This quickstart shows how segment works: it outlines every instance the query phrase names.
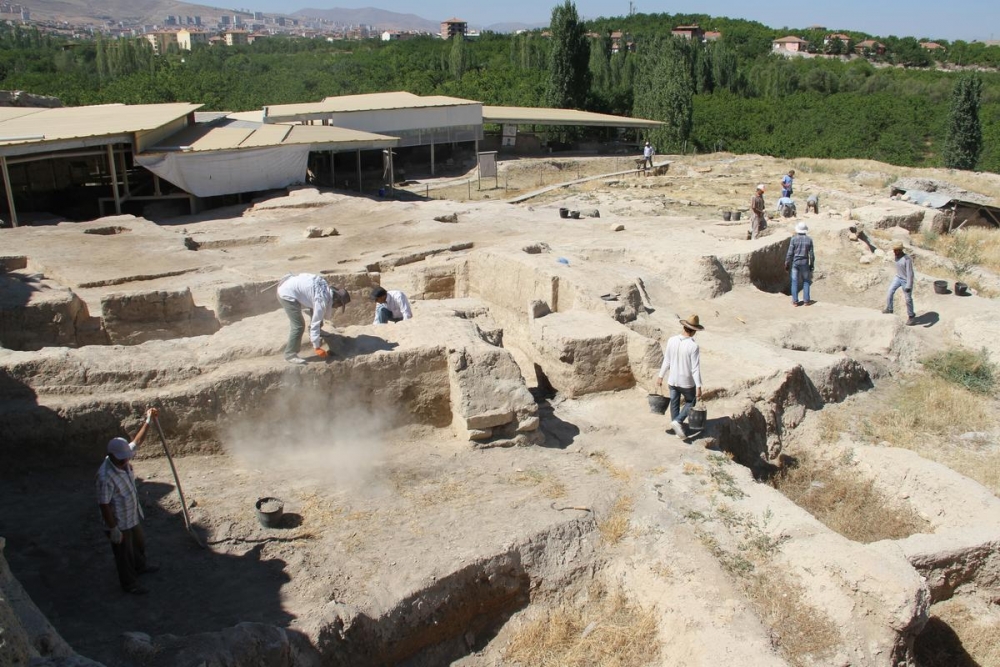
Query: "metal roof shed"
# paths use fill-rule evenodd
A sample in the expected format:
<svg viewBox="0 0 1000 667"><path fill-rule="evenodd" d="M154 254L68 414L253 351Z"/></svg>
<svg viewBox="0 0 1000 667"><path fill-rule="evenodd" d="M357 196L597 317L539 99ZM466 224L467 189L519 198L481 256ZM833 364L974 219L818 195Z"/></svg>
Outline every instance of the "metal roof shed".
<svg viewBox="0 0 1000 667"><path fill-rule="evenodd" d="M610 127L645 129L656 129L664 124L659 121L633 118L566 109L490 106L484 106L482 110L483 122L497 124Z"/></svg>
<svg viewBox="0 0 1000 667"><path fill-rule="evenodd" d="M206 197L283 188L293 184L305 182L309 153L321 151L342 152L393 148L398 140L393 137L333 127L274 124L268 125L235 119L224 119L218 122L190 127L167 138L136 157L137 163L188 193L201 197Z"/></svg>
<svg viewBox="0 0 1000 667"><path fill-rule="evenodd" d="M193 113L201 104L174 103L168 104L130 105L117 104L77 107L41 108L0 108L0 171L3 176L12 225L17 225L17 214L9 171L9 165L41 160L106 155L117 213L121 211L121 197L116 156L121 160L125 192L128 193L128 181L124 174L124 148L115 149L114 145L126 145L135 153L192 123Z"/></svg>
<svg viewBox="0 0 1000 667"><path fill-rule="evenodd" d="M264 123L320 123L359 131L389 135L399 139L398 147L406 147L444 143L477 141L482 139L483 106L479 102L443 96L423 97L405 92L391 92L326 98L321 102L314 103L266 106L264 110Z"/></svg>

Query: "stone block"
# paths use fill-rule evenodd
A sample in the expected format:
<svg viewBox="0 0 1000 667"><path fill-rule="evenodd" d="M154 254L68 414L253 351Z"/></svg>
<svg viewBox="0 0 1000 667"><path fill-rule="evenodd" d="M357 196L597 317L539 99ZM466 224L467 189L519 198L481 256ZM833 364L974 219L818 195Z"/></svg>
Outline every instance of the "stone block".
<svg viewBox="0 0 1000 667"><path fill-rule="evenodd" d="M536 362L543 368L553 388L572 397L598 392L627 388L634 385L634 377L629 363L628 344L629 329L603 315L584 311L570 311L566 313L555 313L532 322L530 331L531 343L539 358Z"/></svg>
<svg viewBox="0 0 1000 667"><path fill-rule="evenodd" d="M103 323L111 344L133 345L152 340L161 340L210 334L218 330L221 326L212 312L195 305L190 290L186 288L184 290L170 291L161 290L145 292L111 293L104 296L101 301Z"/></svg>

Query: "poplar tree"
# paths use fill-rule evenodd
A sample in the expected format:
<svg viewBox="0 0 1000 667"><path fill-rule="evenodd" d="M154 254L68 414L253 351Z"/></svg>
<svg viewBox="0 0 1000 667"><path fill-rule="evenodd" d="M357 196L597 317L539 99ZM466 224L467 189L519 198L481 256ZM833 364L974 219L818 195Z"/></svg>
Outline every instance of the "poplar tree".
<svg viewBox="0 0 1000 667"><path fill-rule="evenodd" d="M982 130L979 114L982 80L978 74L974 73L960 77L954 86L948 124L947 136L943 152L945 167L967 170L975 169L982 151Z"/></svg>
<svg viewBox="0 0 1000 667"><path fill-rule="evenodd" d="M664 126L649 133L659 151L673 150L679 151L685 141L689 139L693 125L693 106L694 84L692 73L692 50L686 40L674 37L653 39L646 42L640 56L639 76L635 86L634 113L636 117L664 121Z"/></svg>
<svg viewBox="0 0 1000 667"><path fill-rule="evenodd" d="M590 72L589 67L590 47L574 3L570 0L566 0L562 5L557 5L552 11L550 30L552 34L552 48L549 59L550 71L545 100L548 107L569 109L584 109L590 87Z"/></svg>

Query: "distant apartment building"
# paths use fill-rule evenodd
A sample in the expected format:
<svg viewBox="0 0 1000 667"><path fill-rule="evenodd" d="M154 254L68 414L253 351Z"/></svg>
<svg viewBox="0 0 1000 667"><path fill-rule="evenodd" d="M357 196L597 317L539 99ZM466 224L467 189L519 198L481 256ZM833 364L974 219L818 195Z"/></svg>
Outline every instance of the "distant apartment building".
<svg viewBox="0 0 1000 667"><path fill-rule="evenodd" d="M672 29L671 33L673 36L682 37L689 40L701 41L704 35L704 31L696 24L692 25L686 25L678 26Z"/></svg>
<svg viewBox="0 0 1000 667"><path fill-rule="evenodd" d="M177 32L160 30L157 30L146 33L143 37L151 44L154 55L160 55L166 53L170 45L177 44Z"/></svg>
<svg viewBox="0 0 1000 667"><path fill-rule="evenodd" d="M219 20L220 25L227 26L231 24L231 17L228 15L222 15Z"/></svg>
<svg viewBox="0 0 1000 667"><path fill-rule="evenodd" d="M233 25L236 26L242 26L243 24L243 20L242 16L238 15L233 15L232 20Z"/></svg>
<svg viewBox="0 0 1000 667"><path fill-rule="evenodd" d="M244 45L249 43L247 32L242 30L230 30L223 35L226 46Z"/></svg>
<svg viewBox="0 0 1000 667"><path fill-rule="evenodd" d="M264 13L259 11L255 11L253 15L253 19L256 21L263 21L264 19Z"/></svg>
<svg viewBox="0 0 1000 667"><path fill-rule="evenodd" d="M777 39L772 42L772 50L777 53L804 53L809 45L808 41L795 36L787 36L782 38Z"/></svg>
<svg viewBox="0 0 1000 667"><path fill-rule="evenodd" d="M276 24L281 27L284 27L286 24L286 19L283 17L278 17L276 20Z"/></svg>
<svg viewBox="0 0 1000 667"><path fill-rule="evenodd" d="M209 41L210 35L206 31L182 29L176 33L176 38L178 46L181 50L191 51L195 45L201 44L205 45L209 45Z"/></svg>
<svg viewBox="0 0 1000 667"><path fill-rule="evenodd" d="M177 17L172 15L168 15L165 19L164 24L166 26L176 26L178 23Z"/></svg>
<svg viewBox="0 0 1000 667"><path fill-rule="evenodd" d="M22 8L20 12L22 22L23 21L30 21L31 17L29 9L25 8Z"/></svg>
<svg viewBox="0 0 1000 667"><path fill-rule="evenodd" d="M445 21L440 24L440 36L444 39L449 39L456 36L464 37L468 30L468 26L467 22L457 18L452 18Z"/></svg>

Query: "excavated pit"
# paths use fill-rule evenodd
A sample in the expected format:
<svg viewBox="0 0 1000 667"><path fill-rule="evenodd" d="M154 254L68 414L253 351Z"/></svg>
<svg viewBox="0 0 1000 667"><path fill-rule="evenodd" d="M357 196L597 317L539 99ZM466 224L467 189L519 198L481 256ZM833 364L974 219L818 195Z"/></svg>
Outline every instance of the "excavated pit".
<svg viewBox="0 0 1000 667"><path fill-rule="evenodd" d="M0 433L4 457L31 474L1 486L0 501L40 519L63 512L76 528L40 541L41 525L0 523L10 561L30 592L78 650L112 664L174 665L179 656L203 652L290 665L440 664L495 652L532 604L559 602L569 586L618 573L639 598L650 582L635 577L633 565L677 552L702 574L658 583L690 609L664 609L661 632L685 656L702 650L702 664L723 664L737 650L770 655L766 628L714 622L715 616L753 617L731 580L705 581L712 555L692 539L688 517L724 506L694 498L733 478L723 501L752 519L774 509L781 529L778 568L800 578L810 604L821 600L843 633L835 664L886 665L909 659L927 632L926 605L977 588L997 587L992 533L914 534L889 544L852 544L770 489L721 467L700 486L688 471L706 465L702 447L724 451L763 479L781 463L787 440L809 413L872 387L872 375L858 359L883 355L899 343L895 326L831 304L765 317L788 286L782 263L788 240L779 229L751 245L677 226L675 247L658 247L663 225L629 218L629 235L597 236L608 222L580 222L580 238L558 244L542 217L506 208L499 219L521 237L497 243L496 216L461 210L461 244L434 232L445 204L383 203L399 219L384 227L344 222L336 242L302 240L302 230L279 217L252 220L255 238L233 244L234 232L215 227L192 254L179 237L137 222L101 243L136 237L162 244L165 253L137 276L106 268L94 275L72 261L52 274L58 284L85 291L152 280L143 292L109 296L100 331L126 348L81 342L34 352L4 353L0 367ZM213 550L197 553L182 530L168 471L162 459L139 458L152 549L159 561L184 565L151 578L153 604L144 609L105 596L85 619L74 611L114 584L105 542L92 528L92 467L108 437L133 429L141 405L159 404L197 528ZM279 361L285 321L269 288L291 266L322 272L354 296L330 343L333 360L296 369ZM662 343L689 312L701 312L709 426L682 446L644 406L660 360ZM376 283L401 288L412 297L418 317L411 322L372 330L366 294ZM625 496L636 502L625 539L627 558L605 543L606 523ZM255 498L282 497L290 522L279 531L260 528L251 509ZM178 312L211 314L211 330L197 335L176 325ZM404 248L388 245L405 227L429 236ZM119 639L102 631L104 622L155 636ZM48 479L37 471L59 465L85 466ZM321 242L349 259L319 261ZM188 292L162 283L182 275L192 282ZM713 527L721 545L732 527L720 519ZM213 590L211 609L191 590ZM154 616L163 604L174 611L166 624ZM56 266L37 245L38 265ZM360 230L366 243L349 245Z"/></svg>

